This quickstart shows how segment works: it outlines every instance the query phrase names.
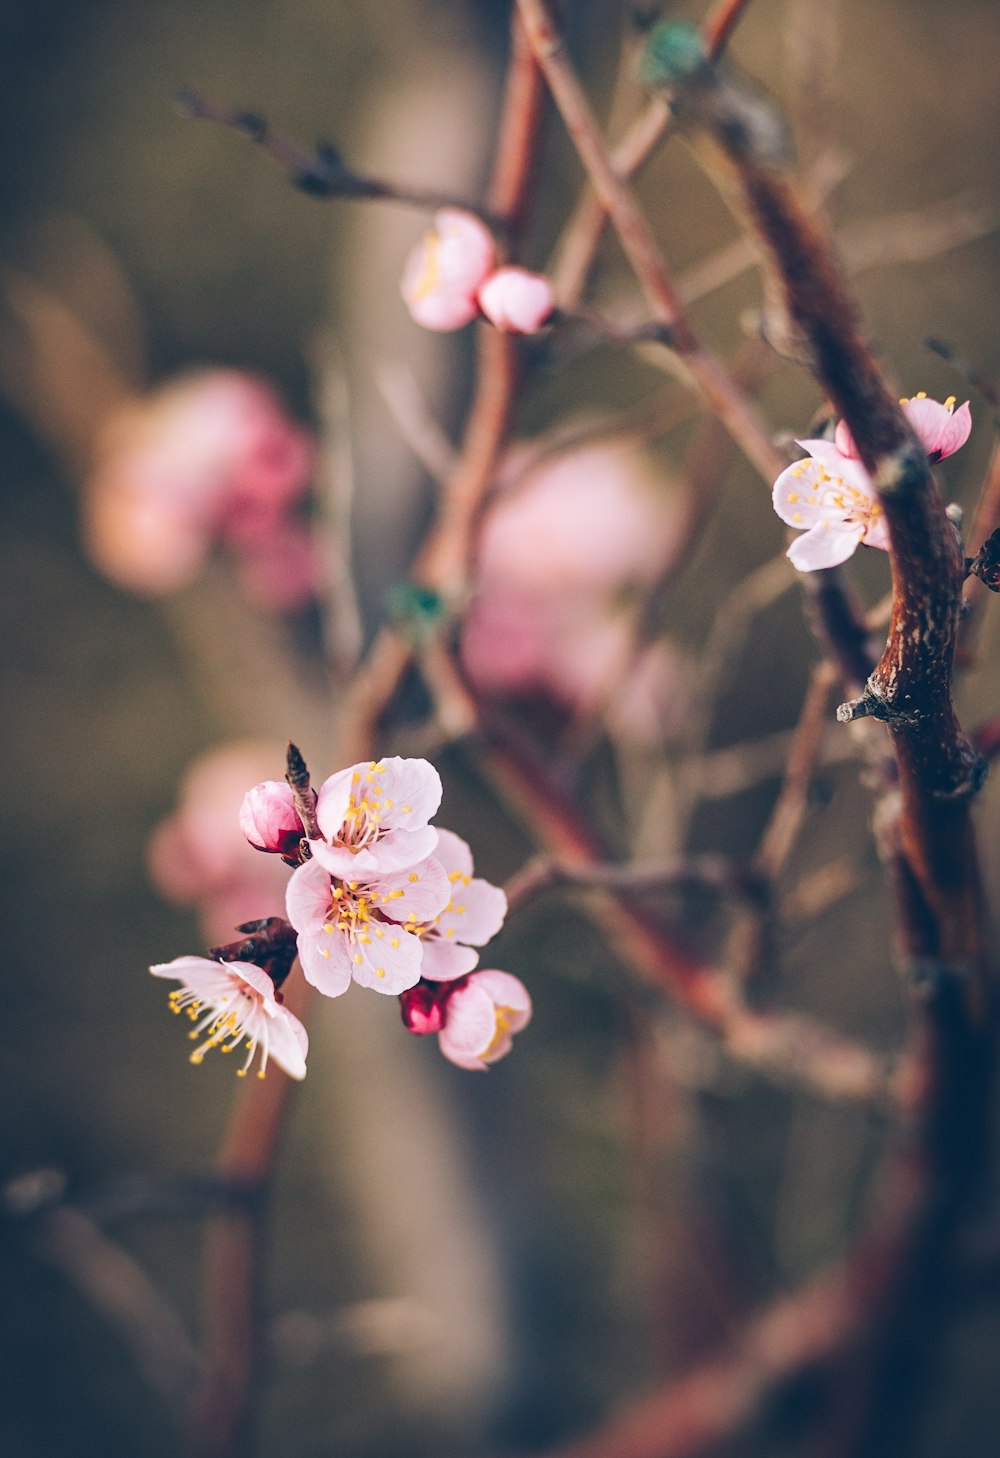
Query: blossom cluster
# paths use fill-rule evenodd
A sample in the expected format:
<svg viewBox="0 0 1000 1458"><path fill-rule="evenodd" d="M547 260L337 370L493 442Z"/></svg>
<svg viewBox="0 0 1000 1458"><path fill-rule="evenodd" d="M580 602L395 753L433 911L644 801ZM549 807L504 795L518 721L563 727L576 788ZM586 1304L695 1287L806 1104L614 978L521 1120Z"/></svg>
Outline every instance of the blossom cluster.
<svg viewBox="0 0 1000 1458"><path fill-rule="evenodd" d="M501 970L477 970L481 948L501 929L507 909L504 891L475 875L471 849L457 834L431 825L443 791L438 773L426 760L395 758L357 764L328 778L319 789L295 792L287 782L264 781L246 793L240 813L240 828L255 850L281 856L293 869L286 891L286 909L303 975L324 996L339 997L354 983L381 993L400 997L404 1023L415 1034L437 1033L443 1055L463 1068L484 1068L509 1052L512 1036L531 1019L531 999L520 980ZM186 1011L196 1024L191 1036L202 1040L192 1057L198 1063L212 1046L228 1051L246 1040L250 1046L243 1073L260 1047L263 1071L269 1056L296 1079L305 1075L306 1031L282 1004L280 991L268 972L242 961L184 957L151 969L155 975L179 978L183 986L172 998L176 1012Z"/></svg>
<svg viewBox="0 0 1000 1458"><path fill-rule="evenodd" d="M778 476L773 489L774 510L785 523L803 532L786 553L794 566L804 572L837 566L849 558L859 544L889 549L889 534L875 486L860 459L847 424L842 421L836 427L834 440L808 439L796 442L808 453L806 458L788 467ZM954 396L941 404L922 393L900 402L911 427L934 464L957 451L967 440L971 431L971 415L968 401L956 410Z"/></svg>
<svg viewBox="0 0 1000 1458"><path fill-rule="evenodd" d="M552 285L546 277L512 265L498 267L494 238L482 222L473 215L457 209L444 209L436 215L434 227L412 252L405 267L401 287L402 296L416 322L429 329L444 332L461 328L482 314L502 332L533 335L551 318L555 303Z"/></svg>

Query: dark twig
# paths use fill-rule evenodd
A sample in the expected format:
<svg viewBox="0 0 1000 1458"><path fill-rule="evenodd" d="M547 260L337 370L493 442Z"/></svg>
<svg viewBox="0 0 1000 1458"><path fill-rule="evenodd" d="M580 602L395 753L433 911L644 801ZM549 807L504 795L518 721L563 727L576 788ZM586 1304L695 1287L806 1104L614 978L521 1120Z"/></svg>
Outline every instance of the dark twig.
<svg viewBox="0 0 1000 1458"><path fill-rule="evenodd" d="M718 856L699 856L673 862L601 863L582 865L563 862L548 856L538 856L527 863L505 886L509 909L516 910L540 892L553 887L578 887L609 891L643 892L704 890L757 903L767 896L766 880L752 869Z"/></svg>
<svg viewBox="0 0 1000 1458"><path fill-rule="evenodd" d="M964 566L960 546L924 454L862 336L832 249L819 221L806 212L766 145L774 126L759 99L729 95L730 83L703 65L689 83L701 95L690 110L701 136L710 135L724 183L734 182L753 228L768 251L789 318L810 352L814 372L838 413L847 421L862 460L875 483L892 538L893 605L887 647L858 700L842 709L843 719L871 715L888 723L898 770L899 794L881 808L881 840L894 881L899 949L908 980L916 1078L911 1087L912 1134L899 1145L887 1179L888 1196L902 1201L907 1213L884 1247L879 1291L861 1311L864 1340L844 1372L838 1454L868 1455L905 1449L905 1429L915 1413L911 1398L940 1322L946 1265L958 1225L974 1197L986 1157L992 1071L992 1019L984 965L984 914L969 806L982 780L981 761L958 724L950 694Z"/></svg>
<svg viewBox="0 0 1000 1458"><path fill-rule="evenodd" d="M427 211L445 208L457 208L477 215L492 228L503 230L504 221L461 196L434 189L418 189L354 171L333 147L321 142L311 154L273 132L265 118L256 113L234 110L201 96L192 90L182 89L174 99L182 116L210 121L236 132L258 147L287 172L295 186L312 197L327 199L390 201Z"/></svg>

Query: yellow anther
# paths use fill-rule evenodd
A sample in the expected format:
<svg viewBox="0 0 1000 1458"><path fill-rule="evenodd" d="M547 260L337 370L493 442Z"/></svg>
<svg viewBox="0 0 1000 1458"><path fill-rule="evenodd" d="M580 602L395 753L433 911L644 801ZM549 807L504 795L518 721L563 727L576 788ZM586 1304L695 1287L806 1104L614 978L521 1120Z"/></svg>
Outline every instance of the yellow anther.
<svg viewBox="0 0 1000 1458"><path fill-rule="evenodd" d="M953 395L949 395L944 402L945 407L949 412L953 412L955 407L957 397Z"/></svg>
<svg viewBox="0 0 1000 1458"><path fill-rule="evenodd" d="M384 978L386 974L384 968L376 968L375 971L376 976L380 978Z"/></svg>
<svg viewBox="0 0 1000 1458"><path fill-rule="evenodd" d="M916 394L914 398L919 399L926 399L928 394L924 391L921 391Z"/></svg>
<svg viewBox="0 0 1000 1458"><path fill-rule="evenodd" d="M360 965L363 960L361 953L355 953L353 959L356 964Z"/></svg>
<svg viewBox="0 0 1000 1458"><path fill-rule="evenodd" d="M418 881L419 878L417 872L410 872L408 876L409 883L414 883Z"/></svg>
<svg viewBox="0 0 1000 1458"><path fill-rule="evenodd" d="M391 939L391 945L394 949L398 949L400 944L398 936Z"/></svg>
<svg viewBox="0 0 1000 1458"><path fill-rule="evenodd" d="M329 935L333 933L335 929L332 923L328 922L325 922L322 928L323 932Z"/></svg>
<svg viewBox="0 0 1000 1458"><path fill-rule="evenodd" d="M330 950L325 948L320 948L320 953L324 958L329 959L331 955Z"/></svg>
<svg viewBox="0 0 1000 1458"><path fill-rule="evenodd" d="M799 499L799 495L796 491L796 493L789 493L787 498L790 503L796 503Z"/></svg>

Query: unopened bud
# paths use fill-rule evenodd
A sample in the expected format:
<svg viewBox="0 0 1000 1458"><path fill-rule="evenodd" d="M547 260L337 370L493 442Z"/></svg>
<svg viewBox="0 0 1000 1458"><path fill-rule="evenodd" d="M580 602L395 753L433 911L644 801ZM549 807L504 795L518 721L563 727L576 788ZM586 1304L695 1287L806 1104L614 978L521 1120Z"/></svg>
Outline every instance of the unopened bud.
<svg viewBox="0 0 1000 1458"><path fill-rule="evenodd" d="M302 821L295 807L293 792L286 782L265 781L255 786L245 795L240 811L239 820L241 829L251 845L261 851L289 856L294 856L305 831Z"/></svg>

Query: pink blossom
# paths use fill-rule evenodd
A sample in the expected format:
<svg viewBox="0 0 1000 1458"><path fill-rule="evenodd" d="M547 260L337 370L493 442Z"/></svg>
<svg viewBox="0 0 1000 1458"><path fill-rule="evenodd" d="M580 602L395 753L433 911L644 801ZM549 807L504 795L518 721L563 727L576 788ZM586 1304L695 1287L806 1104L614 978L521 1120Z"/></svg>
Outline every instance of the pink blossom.
<svg viewBox="0 0 1000 1458"><path fill-rule="evenodd" d="M305 431L291 420L268 383L234 370L208 370L175 380L124 406L105 425L97 446L96 463L86 485L84 517L85 541L94 562L110 579L134 591L154 595L177 590L197 574L215 541L225 541L238 555L271 541L308 491L315 448Z"/></svg>
<svg viewBox="0 0 1000 1458"><path fill-rule="evenodd" d="M493 272L479 290L478 300L483 313L500 331L521 334L532 334L538 331L550 317L556 304L552 283L543 275L532 273L518 267L508 266Z"/></svg>
<svg viewBox="0 0 1000 1458"><path fill-rule="evenodd" d="M352 980L382 993L397 995L419 980L422 959L421 926L440 916L449 900L451 887L443 867L431 856L404 870L383 873L358 871L348 881L330 873L318 857L319 841L309 841L314 856L291 875L286 896L287 915L298 934L298 953L304 976L324 995L334 997L346 992Z"/></svg>
<svg viewBox="0 0 1000 1458"><path fill-rule="evenodd" d="M472 971L480 957L475 949L483 946L499 932L506 915L507 901L504 891L483 879L474 877L472 852L466 842L451 831L440 829L434 857L444 869L450 886L450 897L444 909L431 921L424 924L419 933L423 942L422 977L434 981L449 981Z"/></svg>
<svg viewBox="0 0 1000 1458"><path fill-rule="evenodd" d="M773 506L780 519L805 533L788 548L788 557L799 572L833 567L847 560L861 542L887 550L890 544L887 528L873 483L859 459L845 455L835 444L822 440L805 440L796 442L809 453L808 457L783 470L773 487Z"/></svg>
<svg viewBox="0 0 1000 1458"><path fill-rule="evenodd" d="M453 1063L470 1070L482 1070L511 1051L513 1036L527 1025L532 1015L531 999L523 983L511 974L496 970L483 970L437 990L423 982L406 992L401 999L401 1011L404 1023L410 1031L420 1035L437 1032L442 1053Z"/></svg>
<svg viewBox="0 0 1000 1458"><path fill-rule="evenodd" d="M276 856L262 855L248 843L240 826L240 810L247 785L261 780L285 756L283 743L244 741L221 745L198 757L186 771L181 784L177 808L155 829L148 848L148 866L154 885L166 899L180 906L197 908L206 942L227 942L234 926L282 910L288 877L287 869Z"/></svg>
<svg viewBox="0 0 1000 1458"><path fill-rule="evenodd" d="M245 794L239 815L240 828L251 846L258 850L288 856L295 855L305 832L290 786L285 782L265 781L258 784Z"/></svg>
<svg viewBox="0 0 1000 1458"><path fill-rule="evenodd" d="M334 875L356 879L410 868L434 852L439 833L427 823L439 808L442 790L439 774L427 760L395 757L367 763L361 762L328 778L320 788L315 812L324 839L311 842L312 855Z"/></svg>
<svg viewBox="0 0 1000 1458"><path fill-rule="evenodd" d="M270 977L261 969L249 963L215 961L199 956L185 956L149 968L154 976L176 979L183 985L170 994L171 1009L177 1014L184 1012L195 1024L188 1036L201 1043L190 1055L190 1062L200 1064L209 1050L215 1047L228 1054L246 1040L248 1047L245 1061L238 1074L246 1075L259 1049L261 1061L257 1077L264 1077L269 1058L296 1080L305 1077L308 1040L305 1028L296 1017L279 1003Z"/></svg>
<svg viewBox="0 0 1000 1458"><path fill-rule="evenodd" d="M909 422L934 464L953 454L965 444L971 432L972 424L970 407L968 401L955 410L955 396L950 397L943 403L928 398L923 391L913 397L899 401ZM844 455L857 459L857 453L851 433L845 422L840 421L835 432L835 444Z"/></svg>
<svg viewBox="0 0 1000 1458"><path fill-rule="evenodd" d="M436 215L434 228L411 253L405 266L401 287L401 294L414 320L426 328L437 331L450 331L463 327L478 315L477 292L493 267L495 256L494 240L488 229L474 215L453 209L444 209Z"/></svg>
<svg viewBox="0 0 1000 1458"><path fill-rule="evenodd" d="M800 572L836 566L849 558L860 543L888 550L891 542L875 487L859 458L851 432L843 420L837 424L834 442L813 439L796 442L809 453L807 458L783 470L773 488L773 508L784 522L804 532L788 549L788 557ZM934 463L959 450L971 432L971 416L968 401L955 411L955 396L942 404L921 394L901 402L910 424Z"/></svg>
<svg viewBox="0 0 1000 1458"><path fill-rule="evenodd" d="M484 523L476 574L475 595L462 634L461 651L464 667L477 688L497 694L541 694L578 713L595 712L633 648L636 609L674 550L678 525L676 498L642 454L602 445L568 451L533 468L508 495L500 497Z"/></svg>

